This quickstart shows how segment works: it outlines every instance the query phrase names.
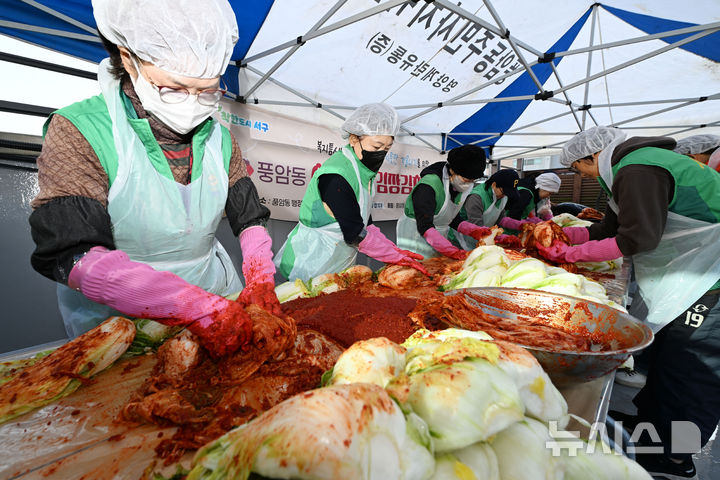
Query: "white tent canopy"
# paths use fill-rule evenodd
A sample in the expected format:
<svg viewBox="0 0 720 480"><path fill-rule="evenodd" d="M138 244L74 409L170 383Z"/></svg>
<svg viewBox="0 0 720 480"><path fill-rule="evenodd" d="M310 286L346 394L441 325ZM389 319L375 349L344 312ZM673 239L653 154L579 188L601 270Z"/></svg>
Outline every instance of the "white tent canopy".
<svg viewBox="0 0 720 480"><path fill-rule="evenodd" d="M720 2L696 1L678 8L677 2L658 0L633 3L632 12L694 25L681 26L650 35L608 11L609 6L625 7L623 2L606 2L602 6L589 1L501 2L470 0L457 4L444 0L430 2L386 1L334 1L297 2L276 0L240 68L239 95L247 102L323 125L337 126L350 109L367 102L384 101L398 108L403 119L403 132L440 151L459 143L494 144L493 155L496 159L532 155L560 145L576 132L597 124L612 125L631 130L633 135L687 135L699 132L720 133L716 102L720 97L720 80L718 62L680 48L720 31ZM547 81L530 74L531 90L519 96L498 96L550 50L558 61ZM502 104L490 112L499 117L496 128L463 131L457 126L474 115L482 117L483 105ZM578 32L557 52L551 48L574 25ZM475 123L492 127L493 118ZM553 92L547 99L534 98L544 92ZM677 34L690 34L678 40Z"/></svg>
<svg viewBox="0 0 720 480"><path fill-rule="evenodd" d="M336 128L351 109L365 103L384 101L399 109L403 122L403 135L416 137L411 141L442 151L459 144L474 143L491 148L495 159L545 154L580 130L599 123L629 129L636 135L689 135L695 133L720 133L716 102L720 97L720 32L720 1L698 0L681 3L672 0L610 1L602 2L561 0L500 2L489 0L316 0L305 2L290 0L231 0L242 35L227 73L234 97L312 124ZM97 62L104 55L93 33L95 29L90 0L13 0L0 7L0 33Z"/></svg>

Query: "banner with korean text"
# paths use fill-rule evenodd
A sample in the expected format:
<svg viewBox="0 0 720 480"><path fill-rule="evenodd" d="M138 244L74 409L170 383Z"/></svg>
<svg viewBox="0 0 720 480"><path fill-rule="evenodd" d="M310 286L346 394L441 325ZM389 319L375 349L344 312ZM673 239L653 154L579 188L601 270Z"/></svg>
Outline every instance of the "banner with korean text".
<svg viewBox="0 0 720 480"><path fill-rule="evenodd" d="M339 131L305 122L268 111L256 106L223 100L218 107L217 118L228 127L238 141L261 200L271 211L271 218L281 220L298 221L300 204L312 174L331 155L346 144ZM400 143L396 140L376 178L377 192L373 199L372 216L374 220L395 220L401 216L407 198L415 184L419 181L421 170L432 163L445 160L446 156L432 149Z"/></svg>

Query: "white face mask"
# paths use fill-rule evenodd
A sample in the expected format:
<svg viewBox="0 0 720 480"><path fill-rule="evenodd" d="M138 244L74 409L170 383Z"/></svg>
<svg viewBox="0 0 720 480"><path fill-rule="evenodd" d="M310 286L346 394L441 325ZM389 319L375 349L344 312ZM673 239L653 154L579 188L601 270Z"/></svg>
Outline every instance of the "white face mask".
<svg viewBox="0 0 720 480"><path fill-rule="evenodd" d="M137 62L133 59L138 76L133 83L136 92L145 110L151 114L172 130L180 134L185 134L189 132L206 119L217 109L217 105L203 105L198 102L196 95L190 95L181 103L169 104L162 101L159 90L144 78L140 72Z"/></svg>
<svg viewBox="0 0 720 480"><path fill-rule="evenodd" d="M456 191L461 193L469 190L474 186L474 181L470 181L468 182L463 180L458 176L453 176L450 180L451 184Z"/></svg>

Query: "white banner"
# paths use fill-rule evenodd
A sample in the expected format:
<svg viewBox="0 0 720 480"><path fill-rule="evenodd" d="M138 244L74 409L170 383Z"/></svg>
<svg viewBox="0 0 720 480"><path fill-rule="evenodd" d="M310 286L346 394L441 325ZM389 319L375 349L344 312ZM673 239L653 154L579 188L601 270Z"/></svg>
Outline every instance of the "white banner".
<svg viewBox="0 0 720 480"><path fill-rule="evenodd" d="M238 141L261 200L271 211L271 217L279 220L298 221L300 204L312 174L330 156L347 143L341 136L339 131L283 116L252 105L223 100L218 107L218 118L222 124L228 127ZM377 221L398 219L402 213L408 195L420 178L420 171L427 166L438 161L444 161L446 157L434 150L413 145L401 144L396 141L387 156L377 178L377 193L373 200L372 218Z"/></svg>

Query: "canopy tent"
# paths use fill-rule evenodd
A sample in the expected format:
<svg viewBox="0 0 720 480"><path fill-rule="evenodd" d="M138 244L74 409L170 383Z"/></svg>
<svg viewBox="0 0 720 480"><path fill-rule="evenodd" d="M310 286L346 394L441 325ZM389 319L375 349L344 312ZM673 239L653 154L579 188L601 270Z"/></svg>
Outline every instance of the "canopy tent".
<svg viewBox="0 0 720 480"><path fill-rule="evenodd" d="M694 133L720 133L716 102L720 97L720 3L715 0L697 0L681 4L668 0L628 2L613 0L602 3L563 0L499 2L484 0L447 1L371 0L316 0L308 3L288 0L231 0L241 34L225 77L233 98L318 125L337 127L350 110L364 103L383 100L400 110L404 135L440 152L467 142L490 148L495 159L544 154L580 130L596 124L612 125L631 130L634 135L688 135ZM98 63L106 55L96 36L90 0L13 0L0 4L0 33Z"/></svg>

